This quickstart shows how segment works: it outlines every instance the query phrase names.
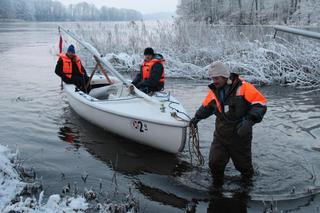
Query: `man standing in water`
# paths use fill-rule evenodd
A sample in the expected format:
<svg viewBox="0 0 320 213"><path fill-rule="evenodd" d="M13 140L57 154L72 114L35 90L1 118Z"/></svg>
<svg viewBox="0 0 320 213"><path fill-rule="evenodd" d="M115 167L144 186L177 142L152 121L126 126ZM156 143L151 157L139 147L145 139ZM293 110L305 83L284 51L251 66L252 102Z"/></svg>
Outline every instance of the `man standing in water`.
<svg viewBox="0 0 320 213"><path fill-rule="evenodd" d="M153 49L149 47L144 50L144 61L141 67L140 73L138 73L134 80L133 79L132 84L136 86L137 88L146 93L148 93L162 90L164 87L165 80L164 69L164 64L165 60L164 60L162 55L160 54L155 54Z"/></svg>
<svg viewBox="0 0 320 213"><path fill-rule="evenodd" d="M90 88L84 88L87 83L89 79L85 70L81 63L81 61L79 57L75 54L75 49L73 45L70 45L68 48L67 53L61 53L55 69L55 73L59 76L60 76L63 81L64 82L68 84L73 84L77 86L80 90L85 91Z"/></svg>
<svg viewBox="0 0 320 213"><path fill-rule="evenodd" d="M227 164L231 158L237 170L241 172L243 183L249 183L254 173L252 162L251 146L252 138L252 128L254 124L261 122L267 109L266 104L266 98L251 84L241 79L236 73L230 73L228 66L220 62L216 62L211 64L208 72L209 76L213 81L209 86L209 91L207 96L204 100L202 106L199 108L190 122L190 126L196 127L199 121L207 118L213 114L217 115L214 134L214 139L211 145L209 159L209 165L213 178L213 184L214 188L219 188L223 185L224 171Z"/></svg>

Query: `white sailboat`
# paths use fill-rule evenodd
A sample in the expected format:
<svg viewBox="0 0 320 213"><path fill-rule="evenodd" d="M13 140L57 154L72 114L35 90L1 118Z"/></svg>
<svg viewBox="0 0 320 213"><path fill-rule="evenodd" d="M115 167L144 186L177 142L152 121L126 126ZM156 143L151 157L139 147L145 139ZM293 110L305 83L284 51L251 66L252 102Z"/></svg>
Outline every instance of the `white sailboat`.
<svg viewBox="0 0 320 213"><path fill-rule="evenodd" d="M70 84L64 84L64 89L71 107L75 112L88 121L106 130L142 144L150 146L171 153L177 153L183 150L185 145L187 130L189 119L182 104L167 92L156 92L151 96L147 95L136 88L118 72L114 68L105 58L102 58L98 51L90 44L82 40L76 35L70 31L61 27L59 28L78 42L93 55L99 65L103 65L114 77L110 77L112 84L108 84L107 78L102 75L94 75L91 81L91 85L100 84L107 84L105 86L91 90L89 94L76 90L75 86Z"/></svg>

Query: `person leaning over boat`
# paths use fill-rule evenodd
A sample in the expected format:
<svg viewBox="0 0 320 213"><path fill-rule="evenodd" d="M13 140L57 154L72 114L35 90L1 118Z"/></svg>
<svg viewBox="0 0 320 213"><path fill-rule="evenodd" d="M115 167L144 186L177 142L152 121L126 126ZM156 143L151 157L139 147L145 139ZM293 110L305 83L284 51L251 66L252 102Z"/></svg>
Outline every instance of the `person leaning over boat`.
<svg viewBox="0 0 320 213"><path fill-rule="evenodd" d="M148 93L162 90L164 87L165 80L164 67L164 61L165 61L162 55L160 54L155 54L153 49L149 47L144 50L144 61L141 67L140 71L132 82L133 86L134 85L143 92Z"/></svg>
<svg viewBox="0 0 320 213"><path fill-rule="evenodd" d="M83 91L86 91L85 86L87 83L89 79L88 75L87 75L86 71L82 65L80 58L75 54L75 49L73 45L70 45L68 48L66 53L63 53L59 54L59 59L56 66L55 71L56 74L62 78L63 82L76 85L77 88Z"/></svg>
<svg viewBox="0 0 320 213"><path fill-rule="evenodd" d="M189 125L197 128L197 124L200 120L205 119L215 113L216 119L214 137L210 150L209 159L209 165L213 179L213 188L219 188L223 185L224 173L225 167L231 157L236 169L242 174L242 180L245 185L249 184L254 172L252 164L251 141L252 143L252 128L254 124L261 122L266 112L267 108L266 104L267 100L253 85L247 82L234 73L230 73L228 66L220 62L216 62L211 64L208 72L209 76L214 82L208 86L209 90L207 96L204 100L201 107L197 110Z"/></svg>

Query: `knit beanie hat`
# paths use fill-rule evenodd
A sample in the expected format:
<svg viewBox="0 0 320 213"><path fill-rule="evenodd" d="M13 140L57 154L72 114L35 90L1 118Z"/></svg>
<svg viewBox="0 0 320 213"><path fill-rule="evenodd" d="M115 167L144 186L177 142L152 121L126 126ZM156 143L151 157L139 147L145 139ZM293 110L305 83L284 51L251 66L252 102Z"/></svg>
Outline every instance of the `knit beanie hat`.
<svg viewBox="0 0 320 213"><path fill-rule="evenodd" d="M208 74L210 78L222 76L222 77L229 78L230 76L230 72L229 67L221 62L218 61L213 63L209 66Z"/></svg>
<svg viewBox="0 0 320 213"><path fill-rule="evenodd" d="M69 52L75 54L75 48L72 44L68 47L67 52Z"/></svg>
<svg viewBox="0 0 320 213"><path fill-rule="evenodd" d="M150 47L146 48L145 47L144 54L145 55L154 55L154 50Z"/></svg>

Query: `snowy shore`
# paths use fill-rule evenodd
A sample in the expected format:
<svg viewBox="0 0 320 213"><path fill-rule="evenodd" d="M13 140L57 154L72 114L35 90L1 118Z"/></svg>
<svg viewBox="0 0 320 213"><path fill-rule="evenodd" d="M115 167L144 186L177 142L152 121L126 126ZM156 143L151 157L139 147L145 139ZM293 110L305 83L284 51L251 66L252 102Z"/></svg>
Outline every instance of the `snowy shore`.
<svg viewBox="0 0 320 213"><path fill-rule="evenodd" d="M0 182L2 183L0 187L0 212L27 212L32 213L45 212L49 213L60 212L75 212L73 211L83 212L89 207L84 197L67 197L63 198L58 195L51 195L47 202L43 202L44 192L41 192L38 199L34 197L27 197L19 196L27 185L22 179L20 175L15 168L17 167L16 159L17 153L14 153L6 147L0 145Z"/></svg>
<svg viewBox="0 0 320 213"><path fill-rule="evenodd" d="M96 196L93 191L88 190L88 192L82 195L72 196L73 195L68 196L56 194L48 196L48 199L44 199L45 195L43 190L39 194L33 193L24 193L28 188L33 187L32 183L26 183L23 179L23 174L18 172L19 163L17 159L18 154L13 152L5 146L0 145L0 180L1 184L0 189L0 212L6 213L11 212L44 213L42 212L51 213L58 213L63 212L67 213L78 212L85 212L88 210L96 212L102 212L109 213L118 212L122 213L127 212L136 212L137 207L133 197L126 197L127 203L122 203L118 204L108 201L105 203L96 202L93 204L89 202ZM37 188L41 190L41 186Z"/></svg>

